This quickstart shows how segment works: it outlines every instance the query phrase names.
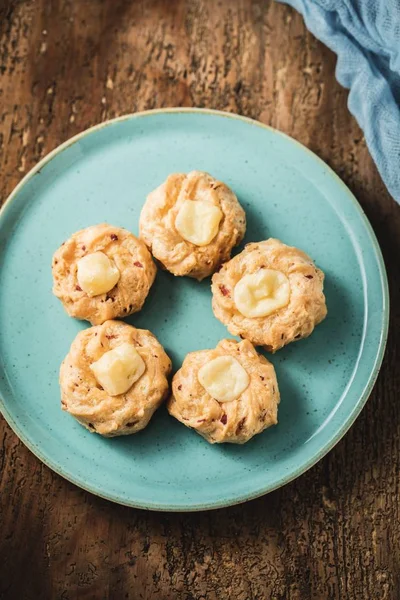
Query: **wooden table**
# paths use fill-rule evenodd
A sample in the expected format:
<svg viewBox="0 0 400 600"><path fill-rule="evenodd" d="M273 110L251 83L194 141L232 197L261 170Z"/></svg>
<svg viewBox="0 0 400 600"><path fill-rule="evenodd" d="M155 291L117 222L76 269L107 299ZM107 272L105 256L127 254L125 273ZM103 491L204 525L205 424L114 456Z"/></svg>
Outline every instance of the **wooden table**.
<svg viewBox="0 0 400 600"><path fill-rule="evenodd" d="M368 152L363 135L347 108L347 93L334 80L335 56L308 33L299 15L287 7L262 0L176 1L90 0L3 0L0 5L0 199L4 200L24 174L43 156L67 138L99 122L128 112L170 106L193 106L217 108L246 115L285 131L317 153L341 176L358 198L380 240L391 282L392 306L391 332L382 372L365 410L345 438L319 464L293 483L265 497L237 507L199 514L158 514L120 507L80 490L46 468L19 441L5 422L1 422L0 478L0 598L8 600L139 599L231 600L264 599L294 600L324 599L397 600L400 596L400 459L399 270L400 210L385 189Z"/></svg>

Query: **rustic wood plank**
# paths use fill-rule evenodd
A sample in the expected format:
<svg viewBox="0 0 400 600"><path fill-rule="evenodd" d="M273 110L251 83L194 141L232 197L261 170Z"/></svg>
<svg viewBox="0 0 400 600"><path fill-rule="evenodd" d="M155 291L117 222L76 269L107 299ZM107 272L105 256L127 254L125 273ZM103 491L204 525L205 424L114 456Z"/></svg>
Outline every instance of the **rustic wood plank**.
<svg viewBox="0 0 400 600"><path fill-rule="evenodd" d="M400 230L400 210L387 193L369 155L362 133L346 108L347 94L334 79L335 57L307 32L301 19L292 9L263 0L178 0L174 1L84 0L75 3L65 0L3 0L0 10L0 201L4 200L24 174L46 153L74 134L102 120L133 111L166 106L204 106L238 112L279 128L308 146L330 164L356 194L373 225L381 243L391 283L392 303L391 333L382 371L369 403L348 434L325 459L298 480L269 495L242 506L193 515L148 513L110 504L83 491L52 473L25 448L2 420L0 427L1 440L0 507L0 599L99 598L214 600L275 598L280 600L363 599L397 600L400 596L399 457L399 332L400 302L398 265Z"/></svg>

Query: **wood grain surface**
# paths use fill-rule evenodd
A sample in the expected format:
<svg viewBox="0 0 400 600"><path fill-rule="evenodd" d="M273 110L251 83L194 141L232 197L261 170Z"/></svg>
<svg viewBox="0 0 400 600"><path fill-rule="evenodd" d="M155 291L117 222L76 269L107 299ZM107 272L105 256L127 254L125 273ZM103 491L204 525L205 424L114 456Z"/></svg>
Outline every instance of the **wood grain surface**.
<svg viewBox="0 0 400 600"><path fill-rule="evenodd" d="M288 133L321 156L352 189L372 223L382 247L390 279L392 302L391 329L383 368L367 406L351 430L327 457L296 481L267 496L234 508L195 514L157 514L116 506L81 490L50 471L25 448L2 419L0 426L0 598L7 600L140 599L228 600L267 599L284 600L335 599L398 600L400 596L400 419L399 316L400 209L385 190L367 149L363 135L347 108L347 93L335 82L335 56L307 32L300 16L287 7L264 0L145 0L1 0L0 13L0 201L4 201L18 181L44 155L71 136L100 121L134 111L169 106L196 106L223 109L252 117Z"/></svg>

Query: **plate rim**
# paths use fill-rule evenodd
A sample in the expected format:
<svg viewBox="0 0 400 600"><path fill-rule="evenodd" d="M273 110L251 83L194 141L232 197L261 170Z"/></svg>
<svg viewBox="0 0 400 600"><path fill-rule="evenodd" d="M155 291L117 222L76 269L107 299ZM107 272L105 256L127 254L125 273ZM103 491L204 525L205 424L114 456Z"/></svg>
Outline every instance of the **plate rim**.
<svg viewBox="0 0 400 600"><path fill-rule="evenodd" d="M31 452L42 462L53 471L78 487L109 501L132 508L165 512L195 512L217 509L240 504L260 497L280 488L296 479L314 466L335 447L352 426L364 407L371 393L377 379L382 363L386 347L389 325L390 307L389 288L386 269L380 245L370 222L363 209L352 192L330 166L311 150L289 135L259 121L235 113L213 109L192 107L170 107L129 113L101 122L78 133L56 147L31 168L7 197L0 209L0 230L11 203L30 179L55 157L83 138L95 132L123 121L161 114L180 114L178 113L212 115L241 121L253 126L269 130L274 134L285 138L289 142L310 154L313 159L328 172L335 182L340 184L359 215L366 229L373 247L377 261L382 297L381 328L378 346L375 354L373 367L361 393L350 414L337 430L314 456L286 476L282 476L276 484L236 498L188 505L160 504L156 502L127 502L111 493L107 495L95 485L88 485L76 478L64 472L63 467L43 454L40 448L27 438L23 430L8 410L5 399L0 393L0 411L10 428Z"/></svg>

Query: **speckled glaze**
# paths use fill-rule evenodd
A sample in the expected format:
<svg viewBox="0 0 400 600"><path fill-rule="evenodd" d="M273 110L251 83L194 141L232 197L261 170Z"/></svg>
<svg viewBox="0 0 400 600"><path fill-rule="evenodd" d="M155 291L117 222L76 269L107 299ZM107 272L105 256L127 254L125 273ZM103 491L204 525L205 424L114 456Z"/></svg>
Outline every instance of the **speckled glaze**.
<svg viewBox="0 0 400 600"><path fill-rule="evenodd" d="M89 491L122 504L156 510L200 510L230 505L262 495L295 478L318 461L346 432L366 402L382 361L387 332L388 314L387 280L380 250L370 225L352 194L329 168L312 153L288 137L251 120L224 113L189 109L170 109L127 116L98 126L63 144L41 162L22 180L0 214L0 391L2 412L14 431L37 456L58 473ZM246 211L248 226L245 243L274 236L307 252L327 274L325 286L329 315L309 339L288 346L272 357L280 385L279 423L243 446L212 446L169 416L163 406L145 431L125 438L104 439L83 429L72 417L60 410L58 368L77 332L88 324L69 318L51 291L51 257L55 249L74 231L104 220L138 233L138 218L146 194L160 184L170 172L205 169L232 187ZM149 328L165 347L177 370L188 351L214 347L221 338L229 337L224 326L212 316L209 280L199 282L160 271L143 310L126 320L139 328Z"/></svg>

